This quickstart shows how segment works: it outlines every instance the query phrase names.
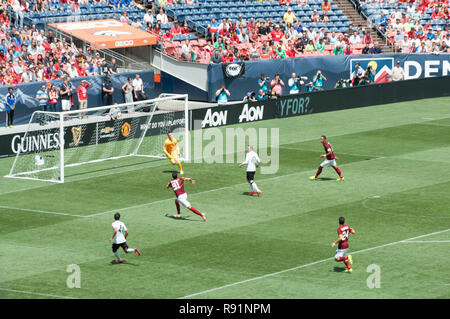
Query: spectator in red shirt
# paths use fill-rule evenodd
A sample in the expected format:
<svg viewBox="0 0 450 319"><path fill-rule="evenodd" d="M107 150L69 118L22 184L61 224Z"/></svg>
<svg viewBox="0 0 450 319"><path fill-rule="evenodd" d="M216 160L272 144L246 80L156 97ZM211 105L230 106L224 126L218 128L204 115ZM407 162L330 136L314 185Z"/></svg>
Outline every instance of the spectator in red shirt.
<svg viewBox="0 0 450 319"><path fill-rule="evenodd" d="M283 36L283 32L280 30L278 25L275 25L275 29L270 32L271 41L272 39L275 42L277 42L281 40Z"/></svg>
<svg viewBox="0 0 450 319"><path fill-rule="evenodd" d="M288 41L287 51L286 49L286 54L287 56L292 58L295 57L296 53L296 52L291 40Z"/></svg>
<svg viewBox="0 0 450 319"><path fill-rule="evenodd" d="M347 44L344 50L344 54L347 55L351 55L353 52L353 50L350 44Z"/></svg>
<svg viewBox="0 0 450 319"><path fill-rule="evenodd" d="M185 23L183 28L181 30L181 34L189 34L190 32L188 25Z"/></svg>
<svg viewBox="0 0 450 319"><path fill-rule="evenodd" d="M171 28L170 31L171 34L175 36L180 35L182 30L180 26L176 21Z"/></svg>
<svg viewBox="0 0 450 319"><path fill-rule="evenodd" d="M229 34L228 29L227 31L225 24L222 29L219 30L219 35L224 38L227 38Z"/></svg>
<svg viewBox="0 0 450 319"><path fill-rule="evenodd" d="M230 43L233 44L238 44L239 42L239 38L236 31L235 30L232 34L232 35L229 40Z"/></svg>
<svg viewBox="0 0 450 319"><path fill-rule="evenodd" d="M431 15L433 20L440 20L442 17L442 15L437 6L435 6L435 11L433 11Z"/></svg>
<svg viewBox="0 0 450 319"><path fill-rule="evenodd" d="M76 91L77 93L79 104L79 110L83 110L87 109L88 104L87 89L91 84L91 83L85 80L81 80L81 82ZM82 118L87 118L86 113L79 113L79 117Z"/></svg>
<svg viewBox="0 0 450 319"><path fill-rule="evenodd" d="M320 22L320 17L318 13L317 14L317 10L314 10L314 11L311 17L312 22Z"/></svg>
<svg viewBox="0 0 450 319"><path fill-rule="evenodd" d="M163 40L166 41L173 42L173 38L174 38L173 34L171 33L170 32L167 28L166 31L164 35L163 36Z"/></svg>

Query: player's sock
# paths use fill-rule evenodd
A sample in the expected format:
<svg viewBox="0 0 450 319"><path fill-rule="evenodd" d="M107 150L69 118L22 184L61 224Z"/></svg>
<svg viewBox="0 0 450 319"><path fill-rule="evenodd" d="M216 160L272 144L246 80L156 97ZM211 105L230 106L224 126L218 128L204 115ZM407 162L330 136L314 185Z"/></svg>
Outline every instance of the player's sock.
<svg viewBox="0 0 450 319"><path fill-rule="evenodd" d="M253 186L256 192L260 192L259 188L257 187L256 183L253 183Z"/></svg>
<svg viewBox="0 0 450 319"><path fill-rule="evenodd" d="M118 260L121 260L120 256L118 252L114 252L114 254Z"/></svg>
<svg viewBox="0 0 450 319"><path fill-rule="evenodd" d="M343 177L340 169L336 166L337 167L333 167L338 174L341 179Z"/></svg>
<svg viewBox="0 0 450 319"><path fill-rule="evenodd" d="M349 260L344 260L344 264L346 265L347 269L350 269L351 267L348 261Z"/></svg>
<svg viewBox="0 0 450 319"><path fill-rule="evenodd" d="M178 201L175 201L176 206L177 210L177 213L180 214L180 203L179 205Z"/></svg>
<svg viewBox="0 0 450 319"><path fill-rule="evenodd" d="M253 183L249 183L249 185L252 193L253 192L255 191L254 188Z"/></svg>
<svg viewBox="0 0 450 319"><path fill-rule="evenodd" d="M316 178L320 175L322 171L322 167L320 165L315 175Z"/></svg>
<svg viewBox="0 0 450 319"><path fill-rule="evenodd" d="M191 206L192 207L189 207L190 210L196 214L201 216L202 215L198 210Z"/></svg>
<svg viewBox="0 0 450 319"><path fill-rule="evenodd" d="M128 247L127 252L134 252L135 250L135 248L129 248Z"/></svg>
<svg viewBox="0 0 450 319"><path fill-rule="evenodd" d="M183 171L182 166L180 161L178 161L177 164L179 168L180 172L182 172Z"/></svg>

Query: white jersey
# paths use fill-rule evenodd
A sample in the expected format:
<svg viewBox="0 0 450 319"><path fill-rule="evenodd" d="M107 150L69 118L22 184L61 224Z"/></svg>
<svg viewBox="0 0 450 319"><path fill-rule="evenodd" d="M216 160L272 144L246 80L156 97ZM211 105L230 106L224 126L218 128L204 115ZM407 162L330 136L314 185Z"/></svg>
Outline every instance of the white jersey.
<svg viewBox="0 0 450 319"><path fill-rule="evenodd" d="M246 165L247 165L247 172L255 172L256 170L256 165L259 165L260 163L261 162L259 157L256 152L252 151L251 151L246 154L246 160L241 164Z"/></svg>
<svg viewBox="0 0 450 319"><path fill-rule="evenodd" d="M124 223L118 220L112 223L112 230L117 229L117 231L113 241L113 243L118 244L120 244L126 242L126 237L125 239L124 232L128 230L127 229Z"/></svg>

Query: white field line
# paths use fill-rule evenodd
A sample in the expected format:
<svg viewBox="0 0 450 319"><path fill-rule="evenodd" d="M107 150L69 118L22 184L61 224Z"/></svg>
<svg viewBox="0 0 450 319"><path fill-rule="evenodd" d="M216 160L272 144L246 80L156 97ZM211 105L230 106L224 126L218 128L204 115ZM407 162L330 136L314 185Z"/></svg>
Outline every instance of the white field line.
<svg viewBox="0 0 450 319"><path fill-rule="evenodd" d="M85 218L86 216L81 215L77 215L59 212L56 212L41 210L32 209L15 207L0 205L0 208L7 209L22 211L28 212L45 214L58 215L68 216L75 217Z"/></svg>
<svg viewBox="0 0 450 319"><path fill-rule="evenodd" d="M407 241L405 242L412 243L450 243L450 240L444 240L440 241L438 240L434 240L432 241Z"/></svg>
<svg viewBox="0 0 450 319"><path fill-rule="evenodd" d="M426 122L439 120L450 119L450 115L445 117L435 118L431 118L424 121L414 121L406 123L388 126L381 127L372 129L362 130L358 130L353 132L343 133L342 134L326 135L327 139L331 137L337 137L354 134L363 133L378 130L397 127L400 126L410 125L415 124L422 124ZM287 145L305 142L316 140L319 141L319 136L315 138L301 139L294 142L284 143L280 145Z"/></svg>
<svg viewBox="0 0 450 319"><path fill-rule="evenodd" d="M152 165L136 167L131 169L126 169L114 172L111 172L103 174L98 174L98 175L81 178L75 179L69 181L65 181L65 183L64 184L81 181L90 179L95 178L106 176L119 174L133 171L138 170L166 165L167 163L164 161L165 162L157 165ZM39 185L21 189L0 193L0 196L15 193L39 188L43 188L58 185L56 184L49 184L47 183L43 185ZM144 165L147 163L139 163L141 164L136 164L139 165ZM152 163L154 162L149 162Z"/></svg>
<svg viewBox="0 0 450 319"><path fill-rule="evenodd" d="M17 290L12 289L0 288L0 291L3 291L17 293L35 295L49 297L55 298L70 299L77 299L77 298L65 296L54 295L50 294L38 293L29 291Z"/></svg>
<svg viewBox="0 0 450 319"><path fill-rule="evenodd" d="M433 126L437 126L450 127L450 124L446 124L432 123L417 123L421 125Z"/></svg>
<svg viewBox="0 0 450 319"><path fill-rule="evenodd" d="M0 206L0 208L19 210L38 213L58 215L62 215L74 217L86 218L93 217L110 213L115 212L125 211L126 210L139 208L168 201L175 200L172 196L171 198L164 199L131 206L115 209L97 213L86 215L78 215L65 213L40 210L29 209L17 207L5 206ZM246 182L236 184L218 188L195 193L190 194L190 196L199 195L212 192L220 191L226 189L230 189L239 186L247 185L247 182ZM272 181L277 179L282 178L293 176L310 172L312 170L306 170L298 172L282 175L277 176L260 180L258 183L261 183L267 181ZM370 161L384 158L385 157L380 157L367 160L348 163L339 166L346 166L357 163Z"/></svg>
<svg viewBox="0 0 450 319"><path fill-rule="evenodd" d="M122 170L117 172L109 173L81 178L68 181L64 182L67 183L76 182L90 179L105 176L118 174L137 170L145 168L157 167L160 166L165 165L165 162L160 165L142 167L126 170ZM425 121L415 121L407 123L402 124L383 127L377 128L380 129L389 128L406 125L416 124L420 124L429 121L439 120L446 119L450 118L450 116L445 117L437 118L430 118ZM44 187L54 186L54 184L47 184L43 185L39 185L7 192L0 193L0 196L18 192L20 192L40 188L46 188ZM368 130L362 130L340 134L328 135L328 137L336 137L367 132L372 131L377 129L370 129ZM318 140L318 138L308 138L310 139L298 140L294 142L280 144L283 145L289 145L297 143L305 142L309 141Z"/></svg>
<svg viewBox="0 0 450 319"><path fill-rule="evenodd" d="M138 208L160 203L168 201L173 201L174 199L174 197L155 201L131 206L118 209L111 210L87 215L84 217L92 217L109 213L121 211ZM247 181L242 183L240 183L223 187L218 188L204 191L195 193L189 194L189 196L201 195L202 194L219 191L226 189L230 189L239 186L248 185ZM267 181L271 181L282 178L294 176L312 172L310 170L303 171L267 178L259 180L258 183L262 183ZM340 165L340 167L363 162L367 162L375 160L383 159L386 157L380 157L367 160L353 162Z"/></svg>
<svg viewBox="0 0 450 319"><path fill-rule="evenodd" d="M373 196L373 197L365 199L366 200L362 201L361 205L368 210L376 212L381 214L399 217L417 218L421 218L442 219L449 219L450 217L450 216L432 216L424 215L426 216L420 215L414 215L395 213L391 213L391 212L367 206L368 201L373 199L377 199L381 197L379 196Z"/></svg>
<svg viewBox="0 0 450 319"><path fill-rule="evenodd" d="M325 259L320 260L306 264L300 265L295 267L272 273L232 283L223 286L217 287L199 292L190 294L176 299L182 299L189 298L201 295L234 286L266 278L271 277L288 272L304 268L311 266L328 261L334 260L334 257L330 257ZM439 231L418 236L377 246L369 248L356 251L351 253L352 255L365 252L398 244L407 242L426 237L446 232L450 230L450 228L443 230Z"/></svg>

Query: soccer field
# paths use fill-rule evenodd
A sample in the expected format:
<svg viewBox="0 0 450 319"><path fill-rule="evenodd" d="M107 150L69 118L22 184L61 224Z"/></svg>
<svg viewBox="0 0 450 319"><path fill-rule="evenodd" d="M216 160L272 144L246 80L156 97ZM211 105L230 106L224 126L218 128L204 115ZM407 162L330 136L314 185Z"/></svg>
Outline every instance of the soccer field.
<svg viewBox="0 0 450 319"><path fill-rule="evenodd" d="M183 207L181 220L170 218L176 211L173 191L165 188L174 167L166 159L130 158L78 166L67 170L66 184L0 178L0 239L1 245L0 298L349 298L450 298L450 127L450 98L437 98L244 124L238 127L279 128L279 148L280 164L277 173L264 175L257 171L255 179L263 195L248 197L249 188L245 178L245 169L235 164L183 163L185 176L194 178L197 183L185 185L190 203L206 215L207 222ZM120 252L126 263L114 264L109 240L114 212L119 212L129 231L128 244L141 250L142 256ZM350 237L350 252L353 256L353 273L344 273L345 265L334 261L335 248L329 246L337 237L338 219L341 215L357 232ZM318 181L308 180L316 171L324 151L318 137L327 135L346 181L336 182L337 174L332 168L324 169ZM68 264L80 266L81 288L67 288ZM7 175L12 163L12 158L0 160L0 176ZM379 288L371 286L375 274L379 274Z"/></svg>

